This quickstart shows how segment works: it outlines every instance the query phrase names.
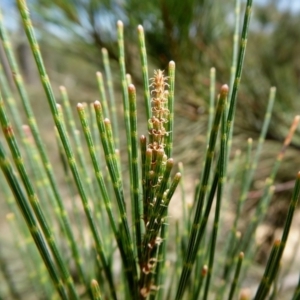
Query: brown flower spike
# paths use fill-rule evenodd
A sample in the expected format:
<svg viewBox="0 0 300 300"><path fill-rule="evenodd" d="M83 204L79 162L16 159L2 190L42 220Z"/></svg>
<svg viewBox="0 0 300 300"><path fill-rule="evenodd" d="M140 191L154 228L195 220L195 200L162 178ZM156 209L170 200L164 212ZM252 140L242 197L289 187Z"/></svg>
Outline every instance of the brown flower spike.
<svg viewBox="0 0 300 300"><path fill-rule="evenodd" d="M162 239L158 236L158 232L152 236L153 226L149 228L149 221L153 217L154 209L157 199L156 191L159 190L161 183L163 171L167 161L167 157L164 151L165 146L164 141L167 134L165 127L169 117L168 102L167 78L161 70L154 70L154 76L151 80L150 86L151 90L152 117L148 120L149 130L149 142L147 151L152 153L151 165L148 176L150 180L147 184L145 180L147 192L144 204L144 219L146 231L145 236L151 236L151 238L145 240L143 257L140 263L141 274L140 291L141 299L145 299L152 292L157 291L158 287L154 285L152 275L155 271L157 263L156 251L158 246L162 243ZM159 215L157 220L155 217L155 223L161 225L163 220Z"/></svg>
<svg viewBox="0 0 300 300"><path fill-rule="evenodd" d="M154 155L153 159L155 160L157 151L164 148L164 138L167 133L164 126L164 123L168 122L169 111L167 108L168 92L165 88L169 86L166 82L167 77L164 76L164 72L160 70L154 70L154 76L151 80L150 86L152 89L151 93L153 97L152 98L152 117L149 121L150 128L149 132L150 144L147 146L154 151Z"/></svg>

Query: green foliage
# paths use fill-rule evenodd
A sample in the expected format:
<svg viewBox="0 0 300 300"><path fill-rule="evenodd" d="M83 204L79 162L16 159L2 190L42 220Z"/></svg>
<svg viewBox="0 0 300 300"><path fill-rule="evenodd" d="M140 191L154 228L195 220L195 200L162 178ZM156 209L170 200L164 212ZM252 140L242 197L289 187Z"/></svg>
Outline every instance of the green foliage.
<svg viewBox="0 0 300 300"><path fill-rule="evenodd" d="M58 104L42 58L25 0L17 0L18 7L49 107L44 113L53 116L61 164L64 170L63 183L59 181L43 140L45 136L41 134L7 34L0 15L0 37L29 126L22 126L20 115L21 107L16 104L1 68L0 79L0 121L3 133L0 143L0 164L3 175L0 182L4 200L10 213L7 217L12 235L9 239L0 235L0 265L3 278L0 285L0 297L54 299L188 299L234 298L239 290L241 299L266 299L268 295L281 297L279 286L289 266L280 265L300 193L300 176L298 172L281 238L275 240L264 270L252 296L241 287L249 286L247 275L255 261L255 234L267 211L274 188L274 181L285 153L300 120L299 116L295 117L264 186L263 193L243 233L238 231L238 225L244 222L241 215L258 164L270 121L275 95L275 88L271 89L260 137L256 149L252 149L252 139L248 139L248 148L244 162L240 159L238 153L232 161L230 156L236 107L244 63L253 1L247 0L241 34L239 39L239 1L236 2L235 29L230 84L221 86L215 106L215 69L211 69L210 92L210 113L204 159L195 190L193 203L189 205L185 191L183 165L179 164L180 173L174 171L176 164L173 158L174 136L175 62L170 60L167 73L157 69L149 80L147 57L143 26L138 26L139 49L141 60L140 80L143 84L142 92L136 89L127 73L123 22L117 21L117 38L119 70L122 98L122 121L117 113L118 104L113 85L112 73L107 49L102 49L104 76L98 71L95 80L98 84L100 100L90 105L82 103L76 105L81 128L78 132L65 86L60 88L62 105ZM216 9L209 1L161 1L160 6L167 30L179 29L176 35L169 34L168 46L171 51L178 51L173 43L189 39L189 31L199 10ZM79 10L82 4L89 13L91 24L100 10L110 7L114 2L101 2L40 1L47 6L56 5L70 22L80 23ZM236 186L235 182L240 183L240 194L231 225L226 227L224 208L233 195L229 191ZM179 184L182 191L182 215L175 223L170 220L168 211L176 200L174 194ZM25 288L14 280L18 274L12 267L13 255L21 256L20 267L31 275L23 278ZM137 105L137 92L144 95L145 117L139 115ZM138 136L141 130L138 121L140 117L145 119L144 135ZM16 253L6 253L6 245L17 245ZM294 289L293 299L297 299L300 289L299 284ZM67 197L60 190L67 186ZM134 0L125 5L139 5ZM242 172L241 181L237 177L238 172ZM122 148L121 140L125 141L126 148ZM3 137L9 147L4 146Z"/></svg>

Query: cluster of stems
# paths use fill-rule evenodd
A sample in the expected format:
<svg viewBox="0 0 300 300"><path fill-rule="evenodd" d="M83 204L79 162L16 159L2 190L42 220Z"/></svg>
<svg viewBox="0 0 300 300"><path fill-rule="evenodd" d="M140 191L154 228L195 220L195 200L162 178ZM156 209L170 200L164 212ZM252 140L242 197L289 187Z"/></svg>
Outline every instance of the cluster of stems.
<svg viewBox="0 0 300 300"><path fill-rule="evenodd" d="M142 254L140 264L141 277L140 282L140 293L142 298L146 298L151 291L155 291L159 288L153 284L153 276L157 262L157 250L162 241L159 235L159 232L164 220L172 191L168 187L168 183L171 170L173 166L173 159L168 159L164 151L165 145L165 137L167 133L165 125L168 121L169 115L169 111L167 107L168 99L167 81L162 70L155 70L154 76L151 80L151 105L152 117L148 120L149 142L142 157L143 161L143 208L144 212L143 216L145 231L144 237L142 243ZM145 145L145 137L143 136L140 141Z"/></svg>
<svg viewBox="0 0 300 300"><path fill-rule="evenodd" d="M90 248L84 238L86 227L81 225L82 217L74 202L73 208L67 209L40 134L28 96L0 15L0 37L29 125L24 125L0 65L0 125L8 147L0 139L0 166L7 182L0 180L0 188L11 212L6 217L12 223L14 219L26 244L18 250L27 255L22 262L28 273L33 269L36 274L31 278L34 283L34 291L44 299L59 298L64 300L88 298L95 300L108 299L120 300L119 295L124 291L123 299L148 300L175 299L210 299L214 293L217 299L233 299L243 280L255 253L255 233L267 212L274 187L275 179L287 148L300 121L300 116L296 116L265 184L261 199L257 205L244 233L239 232L242 211L255 175L269 124L275 96L275 88L271 88L267 110L256 150L252 150L252 139L248 139L248 145L239 198L232 226L223 251L219 249L218 233L221 229L225 185L232 200L231 189L238 173L239 158L237 154L234 163L234 172L227 174L237 96L241 78L252 6L252 0L247 1L239 51L238 44L240 0L236 0L236 15L232 69L229 86L223 85L215 106L215 68L211 70L210 105L206 155L200 175L201 180L195 192L194 206L189 208L184 195L184 186L182 182L182 200L183 214L181 223L176 222L176 264L166 264L168 228L166 223L169 203L181 179L181 173L176 173L171 181L170 176L174 163L172 158L175 62L169 62L168 78L162 70L156 70L149 86L147 59L143 27L138 25L139 45L142 67L144 95L148 125L148 140L144 135L140 139L142 176L140 176L138 159L136 90L126 73L123 31L123 23L118 21L118 44L129 171L132 220L132 232L128 221L121 164L119 155L118 116L114 100L113 85L107 50L102 49L105 76L98 72L97 77L101 100L93 102L94 113L79 102L77 109L91 163L85 160L83 146L71 111L66 89L61 86L62 106L58 105L42 59L25 0L16 0L23 24L37 67L55 125L59 150L64 164L65 175L72 200L80 198L89 232L93 243L95 268L89 268ZM274 299L278 293L277 284L283 276L281 268L290 269L280 264L300 194L300 171L297 176L281 239L275 240L263 275L253 300ZM21 298L14 282L7 271L11 263L3 258L0 246L0 271L4 275L14 299ZM24 230L24 224L20 223L12 196L13 195L30 231ZM122 260L122 271L115 271L113 262L115 254ZM292 299L300 299L300 279ZM57 241L59 234L53 224L57 221L64 238ZM250 294L242 289L239 299L250 299ZM109 103L105 94L105 78L109 93ZM211 231L209 224L213 209L215 209ZM70 223L73 212L78 224ZM224 258L224 263L217 260L217 254ZM38 249L40 256L36 255L34 245ZM6 147L10 150L11 155L6 155ZM220 276L220 284L214 276ZM74 141L74 152L70 138ZM181 163L178 170L184 170ZM2 281L0 296L2 300ZM102 164L105 160L105 172ZM0 236L0 245L4 244Z"/></svg>

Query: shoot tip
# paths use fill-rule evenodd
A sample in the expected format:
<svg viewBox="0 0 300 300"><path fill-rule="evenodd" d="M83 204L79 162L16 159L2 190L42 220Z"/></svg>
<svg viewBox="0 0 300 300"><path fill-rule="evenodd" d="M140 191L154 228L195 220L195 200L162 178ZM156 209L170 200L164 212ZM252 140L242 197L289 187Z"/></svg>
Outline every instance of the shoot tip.
<svg viewBox="0 0 300 300"><path fill-rule="evenodd" d="M174 68L175 67L175 63L172 59L169 63L169 68Z"/></svg>
<svg viewBox="0 0 300 300"><path fill-rule="evenodd" d="M221 89L221 93L228 93L229 89L228 85L227 84L223 84L225 85L222 85Z"/></svg>
<svg viewBox="0 0 300 300"><path fill-rule="evenodd" d="M135 91L135 86L133 84L129 84L128 86L128 90L130 93L134 93Z"/></svg>

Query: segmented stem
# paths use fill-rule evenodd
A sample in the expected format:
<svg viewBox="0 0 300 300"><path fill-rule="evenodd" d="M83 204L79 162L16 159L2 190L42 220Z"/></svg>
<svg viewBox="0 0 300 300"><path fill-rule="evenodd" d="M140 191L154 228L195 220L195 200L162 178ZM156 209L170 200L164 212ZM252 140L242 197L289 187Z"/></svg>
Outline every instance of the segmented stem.
<svg viewBox="0 0 300 300"><path fill-rule="evenodd" d="M129 100L130 108L130 118L131 138L132 160L132 172L133 178L132 176L133 181L131 182L134 200L134 207L132 208L132 212L134 216L135 224L136 243L137 247L138 258L139 262L142 256L141 250L142 242L142 229L141 225L142 215L142 209L140 195L140 182L138 160L138 149L137 120L136 97L136 93L134 85L130 84L128 87Z"/></svg>
<svg viewBox="0 0 300 300"><path fill-rule="evenodd" d="M143 27L140 24L137 29L138 29L138 33L139 47L141 60L143 79L143 83L144 99L146 110L146 115L148 120L152 117L151 108L151 101L149 85L148 66L147 62L147 58L145 42L144 31Z"/></svg>
<svg viewBox="0 0 300 300"><path fill-rule="evenodd" d="M106 49L102 47L102 52L104 68L105 69L106 81L108 90L109 100L109 104L110 111L112 118L112 122L115 141L115 144L118 150L120 146L118 124L118 119L117 110L115 102L115 98L113 88L113 83L110 65L109 62L108 53Z"/></svg>

